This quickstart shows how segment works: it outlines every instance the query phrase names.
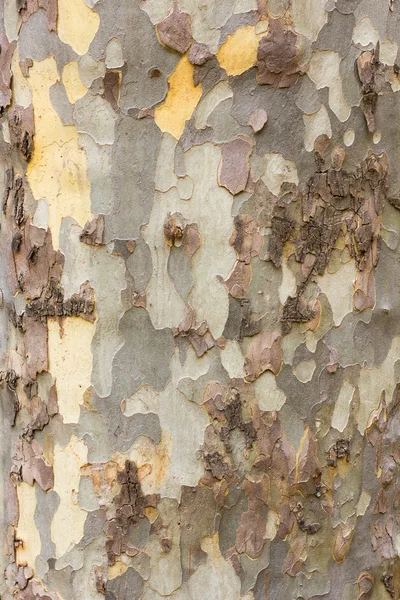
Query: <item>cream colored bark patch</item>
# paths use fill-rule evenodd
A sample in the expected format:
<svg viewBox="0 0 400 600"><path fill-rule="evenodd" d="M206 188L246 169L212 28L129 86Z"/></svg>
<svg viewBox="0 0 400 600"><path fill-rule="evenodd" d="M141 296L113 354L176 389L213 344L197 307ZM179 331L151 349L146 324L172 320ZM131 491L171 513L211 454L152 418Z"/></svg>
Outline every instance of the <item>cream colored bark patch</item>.
<svg viewBox="0 0 400 600"><path fill-rule="evenodd" d="M286 397L284 393L276 386L276 377L271 371L267 371L257 378L254 384L255 394L260 409L264 411L279 411L285 403Z"/></svg>
<svg viewBox="0 0 400 600"><path fill-rule="evenodd" d="M392 67L395 63L398 51L398 44L391 40L387 39L380 42L379 58L380 62Z"/></svg>
<svg viewBox="0 0 400 600"><path fill-rule="evenodd" d="M322 105L318 112L308 115L303 115L303 120L305 127L305 149L309 152L313 151L314 143L318 136L325 134L330 138L332 137L332 132L331 125L328 113L324 105Z"/></svg>
<svg viewBox="0 0 400 600"><path fill-rule="evenodd" d="M204 590L212 590L212 600L240 600L240 580L235 572L231 563L222 556L219 548L218 533L212 536L203 538L201 545L202 550L207 553L207 561L201 564L193 575L189 579L187 584L191 600L204 600Z"/></svg>
<svg viewBox="0 0 400 600"><path fill-rule="evenodd" d="M235 0L234 13L234 14L238 14L247 12L252 11L256 11L258 7L257 6L257 0Z"/></svg>
<svg viewBox="0 0 400 600"><path fill-rule="evenodd" d="M394 337L392 343L391 348L382 364L371 369L363 368L360 373L359 385L360 399L360 404L357 416L358 429L363 436L368 423L371 413L378 408L382 391L385 391L387 404L390 405L395 387L399 381L399 377L395 375L394 366L400 355L400 337Z"/></svg>
<svg viewBox="0 0 400 600"><path fill-rule="evenodd" d="M259 41L259 35L257 35L253 26L248 25L237 29L233 34L229 35L226 41L221 46L216 56L221 66L226 72L230 76L240 75L249 69L253 67L257 59L257 52Z"/></svg>
<svg viewBox="0 0 400 600"><path fill-rule="evenodd" d="M146 290L148 312L155 328L177 327L183 319L185 304L176 289L167 269L170 250L165 240L163 226L168 213L181 213L186 223L198 223L201 237L201 245L192 258L192 274L194 283L189 295L189 302L195 311L198 323L206 319L213 337L217 338L222 335L229 312L229 297L222 280L228 275L235 261L235 253L229 241L233 229L232 206L232 196L226 189L218 186L217 179L217 172L221 154L220 149L209 143L194 147L185 154L186 171L193 182L193 192L190 200L180 200L176 188L171 188L165 193L155 193L150 221L143 229L143 236L150 249L153 265L152 276ZM162 169L163 177L167 178L160 156L157 168ZM164 154L166 165L170 162L169 156ZM169 144L165 145L163 140L162 149L168 150ZM157 171L156 182L160 179Z"/></svg>
<svg viewBox="0 0 400 600"><path fill-rule="evenodd" d="M136 414L157 413L158 407L158 394L153 389L153 388L147 385L143 385L131 396L121 402L121 410L125 416L129 417Z"/></svg>
<svg viewBox="0 0 400 600"><path fill-rule="evenodd" d="M282 280L281 284L278 289L279 299L281 304L284 305L286 301L289 296L294 296L297 288L296 279L294 275L288 266L286 261L284 259L281 266L282 270Z"/></svg>
<svg viewBox="0 0 400 600"><path fill-rule="evenodd" d="M355 44L359 44L364 47L370 44L374 46L376 45L379 39L379 33L374 27L369 17L364 17L358 22L354 28L353 33L352 40Z"/></svg>
<svg viewBox="0 0 400 600"><path fill-rule="evenodd" d="M19 508L19 518L16 533L16 538L22 541L22 545L17 546L16 555L17 564L22 565L28 565L33 568L35 567L35 560L41 551L41 543L40 536L35 523L34 518L36 507L36 487L23 482L17 486L17 492Z"/></svg>
<svg viewBox="0 0 400 600"><path fill-rule="evenodd" d="M61 328L57 320L48 319L48 342L49 370L56 381L59 410L63 418L64 423L77 423L80 415L80 408L85 390L90 386L93 360L91 344L95 329L95 325L83 319L76 317L68 317L64 319Z"/></svg>
<svg viewBox="0 0 400 600"><path fill-rule="evenodd" d="M123 52L120 42L118 38L112 38L107 45L105 62L108 69L114 69L122 67L124 63Z"/></svg>
<svg viewBox="0 0 400 600"><path fill-rule="evenodd" d="M292 0L291 11L294 23L294 27L297 32L303 35L312 42L316 41L317 38L320 31L327 21L328 13L325 9L325 2L320 0Z"/></svg>
<svg viewBox="0 0 400 600"><path fill-rule="evenodd" d="M328 86L329 92L329 106L334 113L341 122L345 122L350 116L351 109L346 100L343 89L342 81L339 68L341 60L339 54L333 51L315 51L309 63L308 75L315 84L318 90Z"/></svg>
<svg viewBox="0 0 400 600"><path fill-rule="evenodd" d="M293 162L284 158L281 154L275 153L268 153L265 155L266 161L266 169L264 174L261 179L262 179L268 188L275 196L279 196L281 188L281 186L284 182L293 183L297 186L299 181L296 166Z"/></svg>
<svg viewBox="0 0 400 600"><path fill-rule="evenodd" d="M191 118L192 114L200 99L202 92L202 88L200 84L194 87L193 80L193 72L194 68L185 55L183 56L178 63L174 71L168 79L169 85L169 89L165 101L154 110L154 119L161 131L170 133L178 140L183 132L187 120Z"/></svg>
<svg viewBox="0 0 400 600"><path fill-rule="evenodd" d="M301 361L293 370L294 375L300 382L305 383L310 382L313 376L316 367L316 363L312 359L308 361Z"/></svg>
<svg viewBox="0 0 400 600"><path fill-rule="evenodd" d="M77 54L82 55L86 54L92 41L98 30L100 22L99 14L95 11L89 8L84 0L58 0L58 14L57 31L60 39L65 43L70 45Z"/></svg>
<svg viewBox="0 0 400 600"><path fill-rule="evenodd" d="M354 130L350 128L351 129L347 129L344 134L343 137L344 144L348 147L349 147L354 143L355 139L355 132Z"/></svg>
<svg viewBox="0 0 400 600"><path fill-rule="evenodd" d="M363 490L358 501L356 509L356 516L360 516L364 515L369 505L371 498L370 494Z"/></svg>
<svg viewBox="0 0 400 600"><path fill-rule="evenodd" d="M64 126L50 100L49 91L51 86L59 80L59 75L54 57L50 57L35 63L30 69L29 83L31 84L34 112L35 136L34 152L27 169L27 176L33 195L36 200L43 198L47 200L49 207L49 224L52 234L53 245L55 249L59 249L59 235L62 219L67 216L72 216L82 228L86 221L91 218L90 205L90 184L87 177L87 159L85 151L80 147L78 140L78 132L75 126Z"/></svg>
<svg viewBox="0 0 400 600"><path fill-rule="evenodd" d="M225 348L221 350L221 359L222 365L228 373L230 378L240 378L244 377L244 371L243 367L244 359L239 345L237 341L228 340L226 343Z"/></svg>
<svg viewBox="0 0 400 600"><path fill-rule="evenodd" d="M51 524L51 537L56 546L57 559L60 557L83 537L84 525L87 513L79 507L78 498L80 475L80 468L87 462L87 447L83 441L72 435L69 444L64 448L56 445L54 452L54 491L60 496L60 503L56 511Z"/></svg>
<svg viewBox="0 0 400 600"><path fill-rule="evenodd" d="M86 94L87 90L86 86L81 81L79 73L79 67L77 61L71 61L64 66L62 75L62 79L66 92L68 99L73 105L75 102Z"/></svg>
<svg viewBox="0 0 400 600"><path fill-rule="evenodd" d="M356 278L356 269L354 261L353 260L341 265L339 269L333 274L326 272L322 277L318 277L317 282L321 290L327 297L331 307L334 325L338 327L345 315L353 310L353 295L354 291L353 284Z"/></svg>
<svg viewBox="0 0 400 600"><path fill-rule="evenodd" d="M341 432L343 432L347 425L349 417L351 403L355 389L349 382L345 380L342 385L335 406L332 418L332 427L336 429Z"/></svg>
<svg viewBox="0 0 400 600"><path fill-rule="evenodd" d="M223 101L229 98L233 97L233 93L227 81L222 81L214 86L201 100L195 114L195 125L197 129L203 129L206 127L208 118L216 107Z"/></svg>

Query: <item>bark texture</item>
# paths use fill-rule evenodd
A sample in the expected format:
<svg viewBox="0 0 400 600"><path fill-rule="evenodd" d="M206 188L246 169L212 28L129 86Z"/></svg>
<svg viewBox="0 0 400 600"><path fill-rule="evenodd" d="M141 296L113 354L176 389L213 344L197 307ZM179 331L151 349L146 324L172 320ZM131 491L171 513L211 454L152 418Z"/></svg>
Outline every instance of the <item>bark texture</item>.
<svg viewBox="0 0 400 600"><path fill-rule="evenodd" d="M0 223L0 461L0 598L23 600L383 600L400 599L400 168L399 0L4 0L0 4L0 179L2 201Z"/></svg>

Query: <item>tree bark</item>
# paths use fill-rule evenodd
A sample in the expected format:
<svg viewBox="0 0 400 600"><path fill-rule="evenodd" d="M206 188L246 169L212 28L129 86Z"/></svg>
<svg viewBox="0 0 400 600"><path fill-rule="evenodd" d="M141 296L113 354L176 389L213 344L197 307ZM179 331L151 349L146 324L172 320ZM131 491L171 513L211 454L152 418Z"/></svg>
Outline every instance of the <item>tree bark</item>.
<svg viewBox="0 0 400 600"><path fill-rule="evenodd" d="M0 179L3 183L0 231L0 413L1 423L0 598L23 600L286 600L290 599L379 600L400 599L400 495L397 482L400 459L400 245L400 108L398 56L400 3L394 0L268 0L4 0L0 8Z"/></svg>

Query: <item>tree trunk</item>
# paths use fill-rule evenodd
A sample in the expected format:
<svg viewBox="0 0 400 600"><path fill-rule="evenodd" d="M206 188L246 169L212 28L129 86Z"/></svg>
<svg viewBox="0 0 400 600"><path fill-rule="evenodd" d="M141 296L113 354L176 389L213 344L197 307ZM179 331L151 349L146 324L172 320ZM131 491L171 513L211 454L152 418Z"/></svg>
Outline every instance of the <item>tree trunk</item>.
<svg viewBox="0 0 400 600"><path fill-rule="evenodd" d="M283 600L320 598L332 600L400 599L400 493L397 485L400 460L400 93L397 56L400 39L400 0L82 0L2 0L0 33L0 178L3 182L0 241L0 415L2 420L0 498L0 597L5 600Z"/></svg>

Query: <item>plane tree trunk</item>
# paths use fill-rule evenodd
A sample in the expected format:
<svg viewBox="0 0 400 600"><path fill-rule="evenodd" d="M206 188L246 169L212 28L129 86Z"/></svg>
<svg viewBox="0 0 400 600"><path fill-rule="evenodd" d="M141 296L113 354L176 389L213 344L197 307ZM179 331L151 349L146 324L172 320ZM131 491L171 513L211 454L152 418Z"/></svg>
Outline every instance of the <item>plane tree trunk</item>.
<svg viewBox="0 0 400 600"><path fill-rule="evenodd" d="M400 597L399 393L400 373L400 121L398 56L400 4L397 0L209 0L4 0L0 7L0 179L1 183L0 278L0 454L2 469L0 480L0 597L21 600L287 600L291 599L382 600Z"/></svg>

